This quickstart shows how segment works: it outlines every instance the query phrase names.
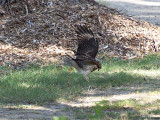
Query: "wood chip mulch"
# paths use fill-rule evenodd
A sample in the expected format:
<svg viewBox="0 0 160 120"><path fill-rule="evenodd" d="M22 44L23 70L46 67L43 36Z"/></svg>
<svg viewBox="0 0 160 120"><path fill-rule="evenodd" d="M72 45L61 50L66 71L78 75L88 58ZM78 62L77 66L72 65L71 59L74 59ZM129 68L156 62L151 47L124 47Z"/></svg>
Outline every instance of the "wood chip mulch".
<svg viewBox="0 0 160 120"><path fill-rule="evenodd" d="M114 9L99 4L92 0L48 0L47 4L43 5L35 4L30 4L32 12L27 15L23 14L9 15L4 15L0 16L0 64L3 65L9 64L13 66L22 65L26 63L40 62L39 61L47 63L52 62L59 61L61 57L67 53L73 55L73 51L75 51L77 47L77 37L75 31L75 25L85 25L92 29L93 31L100 40L100 50L98 58L101 58L105 56L110 57L117 57L125 59L130 59L140 57L142 57L147 54L153 53L159 51L160 39L160 28L154 25L147 22L138 20L123 14L119 12Z"/></svg>

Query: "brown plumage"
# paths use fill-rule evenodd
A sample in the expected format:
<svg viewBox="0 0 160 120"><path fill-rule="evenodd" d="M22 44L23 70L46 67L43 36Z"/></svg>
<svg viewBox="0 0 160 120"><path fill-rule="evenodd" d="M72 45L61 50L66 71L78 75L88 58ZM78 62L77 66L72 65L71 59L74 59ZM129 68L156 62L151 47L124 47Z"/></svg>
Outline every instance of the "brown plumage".
<svg viewBox="0 0 160 120"><path fill-rule="evenodd" d="M89 79L88 76L90 73L98 69L98 70L101 69L101 63L95 59L96 55L97 55L99 46L98 41L94 36L93 32L91 30L84 26L78 26L76 31L78 40L78 48L76 53L75 54L75 59L68 55L67 56L64 62L67 65L74 67L79 73L83 74L84 78L87 80Z"/></svg>

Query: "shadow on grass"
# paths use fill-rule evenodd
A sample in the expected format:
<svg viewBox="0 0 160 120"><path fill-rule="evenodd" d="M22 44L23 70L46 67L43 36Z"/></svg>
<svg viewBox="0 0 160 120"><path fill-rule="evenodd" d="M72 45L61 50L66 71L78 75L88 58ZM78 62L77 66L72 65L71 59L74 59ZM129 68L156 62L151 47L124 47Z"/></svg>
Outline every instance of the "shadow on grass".
<svg viewBox="0 0 160 120"><path fill-rule="evenodd" d="M139 119L137 120L151 119L156 118L156 119L160 118L160 116L155 117L156 114L159 109L155 109L156 113L153 113L150 109L146 110L146 113L141 111L142 110L146 109L148 107L153 107L158 105L160 101L157 101L157 103L155 105L146 103L147 104L140 104L140 102L134 99L128 99L130 100L115 101L109 102L111 101L103 101L99 103L95 104L97 105L93 107L90 107L93 109L93 113L89 116L91 119L123 119L132 120Z"/></svg>
<svg viewBox="0 0 160 120"><path fill-rule="evenodd" d="M73 99L76 97L81 96L83 92L87 91L89 87L93 89L106 89L112 87L116 87L126 85L128 85L132 83L140 84L144 81L143 77L136 74L131 74L123 72L113 73L110 74L106 73L100 73L96 72L91 74L89 82L83 79L83 77L74 72L70 73L66 72L67 68L61 69L57 69L55 65L47 67L31 69L17 72L11 74L3 77L0 81L0 101L4 103L20 103L39 104L52 101L55 101L59 99L64 99L66 100Z"/></svg>
<svg viewBox="0 0 160 120"><path fill-rule="evenodd" d="M101 90L113 87L127 86L133 83L136 84L149 83L146 81L157 81L149 77L142 76L138 74L134 73L126 73L130 70L141 69L145 70L147 69L154 70L158 70L160 67L157 59L159 59L160 57L159 55L151 55L142 59L138 59L125 61L123 60L119 61L119 60L114 58L112 59L107 59L103 61L103 68L99 71L93 72L90 76L89 82L85 80L82 76L78 74L74 71L71 73L68 72L68 67L64 67L53 65L43 67L31 65L26 69L20 71L16 71L8 75L3 75L0 80L0 101L4 103L26 103L39 104L52 101L55 101L59 99L64 99L66 100L73 99L76 97L81 96L84 92L88 90L88 88ZM145 86L143 86L142 90L145 89ZM145 81L144 77L148 79ZM160 87L153 87L157 89ZM150 90L152 89L148 89L148 91Z"/></svg>
<svg viewBox="0 0 160 120"><path fill-rule="evenodd" d="M134 77L125 73L121 73L113 74L109 76L105 76L97 78L93 78L95 75L92 78L91 76L90 83L83 79L83 77L75 73L71 74L66 73L68 72L63 72L57 73L57 70L55 73L51 71L45 70L43 71L35 70L33 71L23 71L16 73L12 74L1 79L0 84L0 99L2 103L2 101L5 103L10 103L14 102L15 103L19 102L26 103L32 103L37 104L51 101L55 101L60 98L65 99L71 99L76 96L80 95L83 91L87 90L87 87L90 86L97 88L105 87L106 88L110 86L117 86L129 83L133 80L137 78L135 77ZM120 79L119 76L124 77L123 79Z"/></svg>
<svg viewBox="0 0 160 120"><path fill-rule="evenodd" d="M76 108L71 106L55 103L60 99L69 100L73 100L77 101L75 97L92 96L103 96L126 95L130 93L134 93L138 90L142 92L152 91L159 90L159 83L156 83L157 87L154 86L154 89L148 89L148 85L153 84L159 79L154 79L150 77L147 77L147 81L144 80L144 76L137 74L133 73L129 73L125 72L128 70L141 69L146 70L151 69L158 70L159 68L157 60L160 56L155 55L147 57L141 60L123 61L118 61L117 59L113 59L103 62L103 67L101 71L97 72L93 72L90 76L90 82L85 81L82 76L77 74L76 72L69 73L67 67L60 67L56 65L51 65L47 67L31 66L25 70L17 71L7 75L3 75L0 80L0 100L1 106L6 106L12 104L20 105L25 104L30 105L39 105L43 107L48 104L54 103L58 106L64 106L65 109L69 109L69 111L76 111L73 116L77 116L81 119L87 118L89 116L94 118L98 116L89 115L89 113L93 111L91 108L85 107ZM44 111L32 109L21 109L13 108L15 109L5 108L1 108L0 110L3 111L11 112L11 116L16 113L12 110L20 112L18 118L28 115L24 113L31 114L31 119L33 114L42 114L42 116L47 118L47 114L51 119L51 116L56 115L64 115L61 112L62 108L56 108L51 105L46 107ZM101 94L100 92L91 94L84 93L90 89L94 90L96 89L101 90L105 90L109 88L115 88L129 86L132 84L135 84L134 89L125 89L124 92L111 92L107 91ZM107 116L103 117L109 117L113 118L117 115L118 118L122 116L121 114L122 112L114 114L114 111L118 111L116 107L111 113L106 113ZM140 115L140 113L134 109L129 111L134 111L133 113ZM127 111L129 109L120 108L120 111ZM140 90L137 85L142 85ZM130 112L128 112L126 116L130 116ZM85 111L88 115L83 115ZM38 115L37 118L41 116L41 115ZM84 110L90 111L88 112ZM82 115L78 114L81 113ZM4 116L5 119L5 113Z"/></svg>

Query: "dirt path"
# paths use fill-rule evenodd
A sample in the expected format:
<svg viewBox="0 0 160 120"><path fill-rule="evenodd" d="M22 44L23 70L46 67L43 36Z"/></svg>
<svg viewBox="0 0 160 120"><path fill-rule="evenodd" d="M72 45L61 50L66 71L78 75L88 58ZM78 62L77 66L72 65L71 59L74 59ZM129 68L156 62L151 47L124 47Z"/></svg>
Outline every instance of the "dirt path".
<svg viewBox="0 0 160 120"><path fill-rule="evenodd" d="M160 1L158 0L96 0L102 2L107 2L107 6L109 6L117 9L124 13L127 13L125 14L130 15L138 19L144 20L153 23L151 24L160 25Z"/></svg>

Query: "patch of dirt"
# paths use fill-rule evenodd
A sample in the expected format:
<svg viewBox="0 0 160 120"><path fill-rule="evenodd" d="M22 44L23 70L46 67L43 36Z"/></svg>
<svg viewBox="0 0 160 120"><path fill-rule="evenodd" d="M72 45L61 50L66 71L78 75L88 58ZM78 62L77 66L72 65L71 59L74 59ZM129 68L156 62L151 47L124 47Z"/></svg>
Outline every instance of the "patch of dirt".
<svg viewBox="0 0 160 120"><path fill-rule="evenodd" d="M67 118L69 115L71 119L72 117L70 116L75 116L70 112L68 110L68 113L65 109L68 107L66 105L58 104L59 103L45 106L27 105L21 105L21 108L19 108L16 106L11 106L13 105L7 106L2 107L4 108L0 108L0 120L11 120L9 119L20 120L26 119L35 120L39 119L41 120L41 119L45 120L50 119L50 120L54 117L52 116L66 116Z"/></svg>

